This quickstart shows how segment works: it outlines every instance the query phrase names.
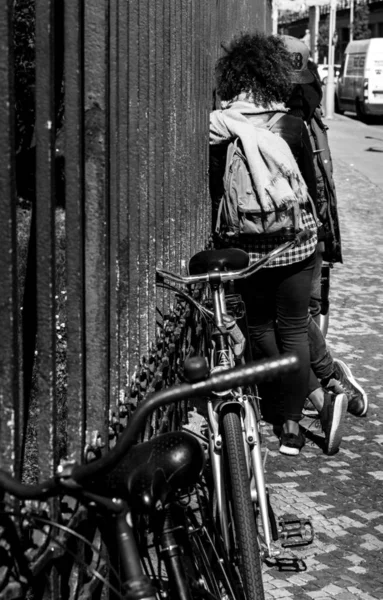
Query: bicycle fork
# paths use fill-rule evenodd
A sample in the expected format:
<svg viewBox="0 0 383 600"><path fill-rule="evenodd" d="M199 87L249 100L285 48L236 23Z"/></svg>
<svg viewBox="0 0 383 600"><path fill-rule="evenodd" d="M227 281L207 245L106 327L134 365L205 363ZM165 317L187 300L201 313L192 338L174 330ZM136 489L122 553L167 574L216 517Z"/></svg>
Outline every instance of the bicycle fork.
<svg viewBox="0 0 383 600"><path fill-rule="evenodd" d="M244 418L244 437L250 453L253 476L251 480L251 495L254 505L258 504L263 530L263 540L266 547L266 555L271 558L279 554L279 551L273 548L272 543L272 534L270 524L273 517L268 497L267 487L265 480L261 449L261 443L258 428L258 424L255 417L254 411L248 400L244 404L245 411Z"/></svg>
<svg viewBox="0 0 383 600"><path fill-rule="evenodd" d="M272 546L272 534L270 524L269 504L262 460L261 447L258 426L253 407L247 399L240 399L242 417L243 439L248 459L248 468L251 496L254 506L254 518L256 510L256 505L258 504L263 530L263 539L266 548L261 550L269 557L274 557L280 553ZM223 477L222 440L219 425L219 411L214 410L213 402L209 400L208 407L209 439L211 463L218 511L222 535L227 548L230 544L228 506L226 501L225 484Z"/></svg>

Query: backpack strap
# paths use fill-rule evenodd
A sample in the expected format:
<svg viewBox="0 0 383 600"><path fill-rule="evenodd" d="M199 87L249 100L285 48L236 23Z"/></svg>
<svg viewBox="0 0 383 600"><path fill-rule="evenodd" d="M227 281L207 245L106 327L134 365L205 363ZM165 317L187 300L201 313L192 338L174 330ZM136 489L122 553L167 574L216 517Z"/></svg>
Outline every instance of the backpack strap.
<svg viewBox="0 0 383 600"><path fill-rule="evenodd" d="M288 113L280 112L276 112L269 120L268 122L264 124L264 127L269 130L271 130L274 125L284 116Z"/></svg>
<svg viewBox="0 0 383 600"><path fill-rule="evenodd" d="M287 113L281 112L275 112L269 121L261 125L268 130L271 131L275 124ZM311 208L311 211L314 218L318 227L320 226L320 221L318 217L316 208L314 203L309 193L307 193L308 202ZM298 210L297 207L294 207L294 218L297 223L297 219L298 215L296 212ZM303 121L306 126L307 128L307 124Z"/></svg>
<svg viewBox="0 0 383 600"><path fill-rule="evenodd" d="M220 233L222 217L223 207L224 201L224 197L223 195L220 201L217 213L215 229L215 233L218 234Z"/></svg>

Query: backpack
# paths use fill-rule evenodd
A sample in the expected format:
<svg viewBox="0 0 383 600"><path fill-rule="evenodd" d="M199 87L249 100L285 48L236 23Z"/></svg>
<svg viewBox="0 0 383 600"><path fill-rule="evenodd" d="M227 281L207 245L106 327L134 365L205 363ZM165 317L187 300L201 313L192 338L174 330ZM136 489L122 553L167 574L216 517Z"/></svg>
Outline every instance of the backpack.
<svg viewBox="0 0 383 600"><path fill-rule="evenodd" d="M222 238L239 238L243 236L282 237L286 239L294 238L296 233L304 229L301 211L301 207L311 201L306 184L288 145L279 135L272 133L271 129L285 113L275 113L267 123L253 125L259 134L255 137L258 144L258 159L257 183L252 177L240 139L237 138L230 142L227 151L225 172L223 181L224 193L221 199L217 215L216 232ZM259 197L263 191L263 198Z"/></svg>

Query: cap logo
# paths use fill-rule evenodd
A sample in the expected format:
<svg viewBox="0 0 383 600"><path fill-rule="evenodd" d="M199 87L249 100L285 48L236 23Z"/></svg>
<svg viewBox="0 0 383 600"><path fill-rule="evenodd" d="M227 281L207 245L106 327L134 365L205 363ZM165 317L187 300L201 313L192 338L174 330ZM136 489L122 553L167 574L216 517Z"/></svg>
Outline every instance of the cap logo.
<svg viewBox="0 0 383 600"><path fill-rule="evenodd" d="M292 59L292 65L294 70L301 70L303 66L303 57L301 53L297 52L293 52L291 55Z"/></svg>

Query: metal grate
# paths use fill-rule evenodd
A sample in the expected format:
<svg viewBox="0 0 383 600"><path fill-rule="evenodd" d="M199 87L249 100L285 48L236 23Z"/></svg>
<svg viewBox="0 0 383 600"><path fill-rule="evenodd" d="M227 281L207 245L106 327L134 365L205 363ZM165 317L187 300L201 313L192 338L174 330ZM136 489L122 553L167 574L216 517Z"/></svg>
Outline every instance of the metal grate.
<svg viewBox="0 0 383 600"><path fill-rule="evenodd" d="M246 27L270 30L269 6L249 0L155 0L34 0L5 0L0 7L0 132L0 279L2 284L0 307L0 465L30 481L51 476L62 457L83 461L86 452L96 454L113 439L116 422L127 417L126 407L143 397L150 386L159 386L161 376L172 382L191 336L180 331L188 319L168 291L155 288L155 264L180 271L190 256L205 247L210 234L210 202L208 190L208 116L212 106L215 61L221 51L221 44ZM33 50L35 65L28 93L34 100L27 110L35 115L26 147L14 142L21 137L15 128L15 99L22 107L24 98L18 71L14 77L14 17L28 6L36 20L27 51ZM21 229L28 240L21 248Z"/></svg>

